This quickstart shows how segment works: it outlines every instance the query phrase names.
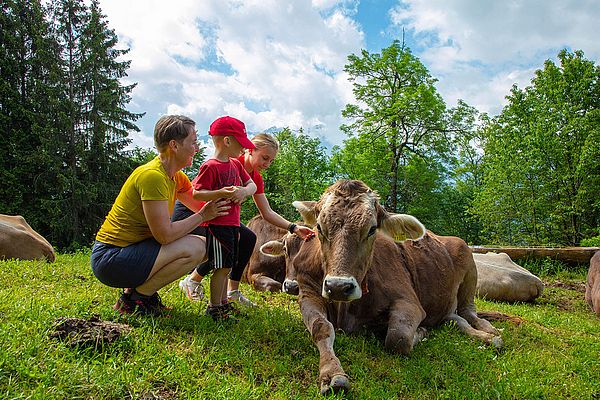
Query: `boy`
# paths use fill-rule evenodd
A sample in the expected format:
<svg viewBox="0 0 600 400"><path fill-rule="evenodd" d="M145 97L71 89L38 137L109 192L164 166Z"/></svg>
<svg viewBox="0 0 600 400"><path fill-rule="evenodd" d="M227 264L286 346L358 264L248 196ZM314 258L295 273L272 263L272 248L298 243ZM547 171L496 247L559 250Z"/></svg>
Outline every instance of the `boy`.
<svg viewBox="0 0 600 400"><path fill-rule="evenodd" d="M206 235L208 250L208 261L214 270L213 276L210 283L210 301L206 311L214 320L226 319L233 310L231 304L227 302L227 280L231 267L236 264L238 255L238 246L240 223L240 203L246 198L254 194L256 186L237 158L244 149L252 149L256 146L248 139L244 123L238 119L228 116L217 118L210 126L209 134L212 138L215 148L214 154L201 165L197 176L192 182L194 189L194 199L206 201L222 198L228 198L231 202L228 214L201 224L206 230ZM200 281L201 277L195 269L185 280Z"/></svg>

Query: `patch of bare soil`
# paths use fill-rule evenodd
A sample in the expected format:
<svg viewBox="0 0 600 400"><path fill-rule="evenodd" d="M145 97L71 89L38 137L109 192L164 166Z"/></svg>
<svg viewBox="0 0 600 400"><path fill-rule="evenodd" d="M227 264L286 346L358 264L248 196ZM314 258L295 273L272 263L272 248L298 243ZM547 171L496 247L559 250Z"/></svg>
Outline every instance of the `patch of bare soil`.
<svg viewBox="0 0 600 400"><path fill-rule="evenodd" d="M479 318L485 319L491 322L500 321L506 321L518 326L522 324L524 321L522 318L505 314L498 312L489 311L491 312L481 311L477 313Z"/></svg>
<svg viewBox="0 0 600 400"><path fill-rule="evenodd" d="M112 343L122 335L131 331L132 327L126 324L100 320L99 316L93 316L89 319L71 318L65 317L56 319L50 336L60 340L71 346L92 346Z"/></svg>
<svg viewBox="0 0 600 400"><path fill-rule="evenodd" d="M585 293L585 283L583 282L564 282L560 281L556 280L558 281L548 282L544 282L545 287L563 288L561 289L573 290L578 292Z"/></svg>
<svg viewBox="0 0 600 400"><path fill-rule="evenodd" d="M170 400L179 398L179 397L176 391L173 391L166 388L159 388L151 392L144 393L138 400Z"/></svg>

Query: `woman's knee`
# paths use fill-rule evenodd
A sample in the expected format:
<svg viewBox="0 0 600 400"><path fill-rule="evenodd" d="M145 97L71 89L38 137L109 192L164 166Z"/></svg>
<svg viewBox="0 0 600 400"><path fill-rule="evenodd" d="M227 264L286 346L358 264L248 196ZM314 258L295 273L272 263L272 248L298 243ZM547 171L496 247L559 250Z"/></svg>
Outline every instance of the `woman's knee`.
<svg viewBox="0 0 600 400"><path fill-rule="evenodd" d="M202 262L206 257L206 243L204 238L196 235L188 235L168 245L163 246L163 249L165 258L173 260L180 259L189 260L190 265L194 266Z"/></svg>
<svg viewBox="0 0 600 400"><path fill-rule="evenodd" d="M192 261L193 265L198 265L206 259L207 251L205 238L200 236L192 235L188 235L188 243L184 247L188 254L187 255Z"/></svg>

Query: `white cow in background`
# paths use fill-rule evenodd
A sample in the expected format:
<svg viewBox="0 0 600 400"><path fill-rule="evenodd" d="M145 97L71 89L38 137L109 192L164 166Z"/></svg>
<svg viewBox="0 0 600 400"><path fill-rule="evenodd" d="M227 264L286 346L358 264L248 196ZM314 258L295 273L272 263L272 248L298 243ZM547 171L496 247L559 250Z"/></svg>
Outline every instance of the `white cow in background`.
<svg viewBox="0 0 600 400"><path fill-rule="evenodd" d="M493 300L513 302L520 301L527 302L531 302L542 294L544 285L541 280L526 269L514 263L506 253L499 253L489 252L484 254L473 253L473 257L477 268L478 276L476 293L478 297Z"/></svg>

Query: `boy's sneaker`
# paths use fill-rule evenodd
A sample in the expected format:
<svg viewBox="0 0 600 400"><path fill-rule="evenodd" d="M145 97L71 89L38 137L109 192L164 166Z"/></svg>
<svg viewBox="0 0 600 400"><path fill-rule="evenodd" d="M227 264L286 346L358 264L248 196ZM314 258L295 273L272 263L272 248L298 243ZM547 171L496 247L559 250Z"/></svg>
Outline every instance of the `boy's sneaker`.
<svg viewBox="0 0 600 400"><path fill-rule="evenodd" d="M131 294L123 292L115 304L114 303L113 309L117 311L121 314L132 314L135 310L135 303L131 299Z"/></svg>
<svg viewBox="0 0 600 400"><path fill-rule="evenodd" d="M222 303L223 312L228 314L230 316L237 317L241 316L241 312L239 308L232 302Z"/></svg>
<svg viewBox="0 0 600 400"><path fill-rule="evenodd" d="M196 281L192 280L190 274L183 279L179 283L179 287L186 295L190 301L202 301L204 298L204 290L201 283Z"/></svg>
<svg viewBox="0 0 600 400"><path fill-rule="evenodd" d="M238 290L234 290L232 291L228 291L227 296L229 302L233 301L237 302L242 305L248 307L256 307L256 304L247 298Z"/></svg>
<svg viewBox="0 0 600 400"><path fill-rule="evenodd" d="M210 305L206 308L205 315L212 317L213 321L220 321L228 319L229 315L225 312L225 313L222 305Z"/></svg>

